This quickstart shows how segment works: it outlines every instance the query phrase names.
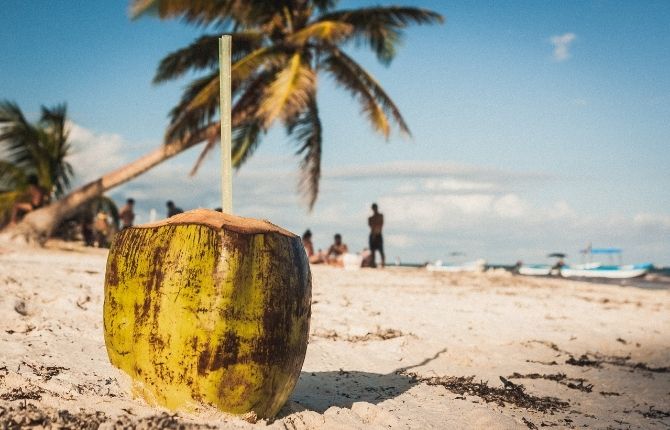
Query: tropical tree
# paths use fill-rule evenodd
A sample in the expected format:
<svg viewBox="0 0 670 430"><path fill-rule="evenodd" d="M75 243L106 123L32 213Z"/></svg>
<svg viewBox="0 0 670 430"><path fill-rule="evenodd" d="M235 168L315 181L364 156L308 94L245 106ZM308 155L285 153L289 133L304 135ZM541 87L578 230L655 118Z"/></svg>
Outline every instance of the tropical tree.
<svg viewBox="0 0 670 430"><path fill-rule="evenodd" d="M7 101L1 101L0 109L0 225L7 221L10 212L15 203L24 198L31 176L36 177L39 186L44 189L51 198L61 198L69 188L73 174L73 169L66 159L71 151L66 123L66 107L63 103L52 108L42 107L40 120L33 124L29 122L17 104Z"/></svg>
<svg viewBox="0 0 670 430"><path fill-rule="evenodd" d="M394 124L403 134L409 134L409 129L398 108L377 80L346 51L350 46L370 48L382 64L388 65L393 59L405 28L412 24L429 24L443 22L442 15L426 9L396 6L336 10L337 0L131 0L131 16L135 18L147 15L157 16L161 19L180 19L215 33L201 36L188 46L167 55L160 63L154 79L158 83L176 79L192 73L202 74L188 84L179 102L171 111L164 144L145 156L84 186L47 208L30 213L19 228L9 233L11 237L22 236L29 240L46 238L58 221L92 198L139 175L154 166L199 143L207 142L193 170L198 167L204 156L218 142L220 126L217 120L219 88L217 61L217 39L222 32L232 34L233 154L234 165L239 167L253 154L267 131L279 122L296 144L296 151L301 157L302 179L300 185L311 209L317 199L321 171L322 125L316 99L318 77L323 74L331 75L337 84L357 100L374 130L388 137Z"/></svg>
<svg viewBox="0 0 670 430"><path fill-rule="evenodd" d="M156 15L163 19L180 18L192 24L216 30L214 34L203 35L189 45L166 56L159 66L153 82L160 83L179 78L190 72L203 73L187 86L180 101L171 111L171 123L166 133L167 141L209 129L209 139L194 169L198 167L204 156L217 142L219 83L217 55L218 38L222 32L231 32L233 40L232 92L233 96L233 164L238 167L250 157L269 128L280 122L294 141L301 160L302 179L301 186L311 208L316 201L321 170L322 140L322 125L317 104L318 75L326 74L357 100L373 129L388 138L394 123L402 133L409 134L409 129L398 108L376 79L346 52L345 48L352 43L369 47L383 64L389 64L393 59L404 28L411 24L441 23L443 19L437 12L413 7L381 6L349 10L335 10L336 0L255 0L245 1L133 0L131 7L131 16Z"/></svg>

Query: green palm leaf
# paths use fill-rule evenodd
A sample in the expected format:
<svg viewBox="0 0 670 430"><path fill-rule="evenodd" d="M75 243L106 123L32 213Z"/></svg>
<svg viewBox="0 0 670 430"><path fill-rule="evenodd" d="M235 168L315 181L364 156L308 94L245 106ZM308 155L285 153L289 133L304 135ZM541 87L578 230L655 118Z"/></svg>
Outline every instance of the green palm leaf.
<svg viewBox="0 0 670 430"><path fill-rule="evenodd" d="M310 99L314 95L316 80L316 75L309 65L299 53L295 53L291 58L285 68L277 73L274 80L266 89L257 114L262 118L263 127L268 129L277 118L285 120L305 110Z"/></svg>
<svg viewBox="0 0 670 430"><path fill-rule="evenodd" d="M395 57L396 47L402 36L402 30L411 24L430 24L441 23L445 20L441 15L431 10L409 7L390 6L392 7L376 7L334 11L321 16L319 21L337 21L353 25L352 37L358 42L367 43L377 56L380 61L387 64Z"/></svg>

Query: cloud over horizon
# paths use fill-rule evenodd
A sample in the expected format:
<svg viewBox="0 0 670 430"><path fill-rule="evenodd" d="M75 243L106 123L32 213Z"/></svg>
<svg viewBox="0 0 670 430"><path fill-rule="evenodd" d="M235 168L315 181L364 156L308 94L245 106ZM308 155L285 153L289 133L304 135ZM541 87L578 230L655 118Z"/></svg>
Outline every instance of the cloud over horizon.
<svg viewBox="0 0 670 430"><path fill-rule="evenodd" d="M560 62L565 61L571 57L570 48L576 37L575 33L569 32L561 35L556 35L551 37L550 41L554 48L552 55L555 61Z"/></svg>

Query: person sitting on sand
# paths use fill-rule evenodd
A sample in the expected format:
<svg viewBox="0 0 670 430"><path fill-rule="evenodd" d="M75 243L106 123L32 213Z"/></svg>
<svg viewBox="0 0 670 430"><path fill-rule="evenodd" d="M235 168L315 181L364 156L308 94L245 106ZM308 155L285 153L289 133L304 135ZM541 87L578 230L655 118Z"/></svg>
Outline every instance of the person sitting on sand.
<svg viewBox="0 0 670 430"><path fill-rule="evenodd" d="M348 249L347 245L342 242L342 237L339 233L334 235L334 243L330 247L326 255L326 261L328 264L342 267L344 265L343 260L344 254L348 253Z"/></svg>
<svg viewBox="0 0 670 430"><path fill-rule="evenodd" d="M324 259L321 252L315 254L312 239L312 232L308 229L303 233L302 238L302 243L309 261L312 264L316 264L323 263Z"/></svg>
<svg viewBox="0 0 670 430"><path fill-rule="evenodd" d="M119 212L119 217L122 222L122 229L129 228L127 227L132 227L135 216L135 214L133 210L135 201L131 198L127 198L126 204Z"/></svg>
<svg viewBox="0 0 670 430"><path fill-rule="evenodd" d="M15 203L12 208L10 224L16 224L19 219L19 215L24 215L43 206L46 202L47 193L45 191L39 184L37 176L33 174L28 177L28 186L24 200L28 201L20 201Z"/></svg>

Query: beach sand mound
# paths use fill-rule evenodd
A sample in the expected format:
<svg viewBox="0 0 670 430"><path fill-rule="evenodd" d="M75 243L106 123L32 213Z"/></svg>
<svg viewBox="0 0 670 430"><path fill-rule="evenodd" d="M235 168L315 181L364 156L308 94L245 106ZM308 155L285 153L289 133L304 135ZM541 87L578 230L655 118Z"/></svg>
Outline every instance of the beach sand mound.
<svg viewBox="0 0 670 430"><path fill-rule="evenodd" d="M130 379L108 363L102 332L102 298L106 251L73 247L69 250L5 250L0 257L0 428L254 428L259 427L301 429L330 428L505 428L576 427L668 429L670 419L670 292L559 280L516 277L505 273L462 274L432 273L414 269L344 271L328 267L313 267L314 283L312 333L303 370L294 394L273 422L229 416L202 405L190 413L173 413L133 398Z"/></svg>

